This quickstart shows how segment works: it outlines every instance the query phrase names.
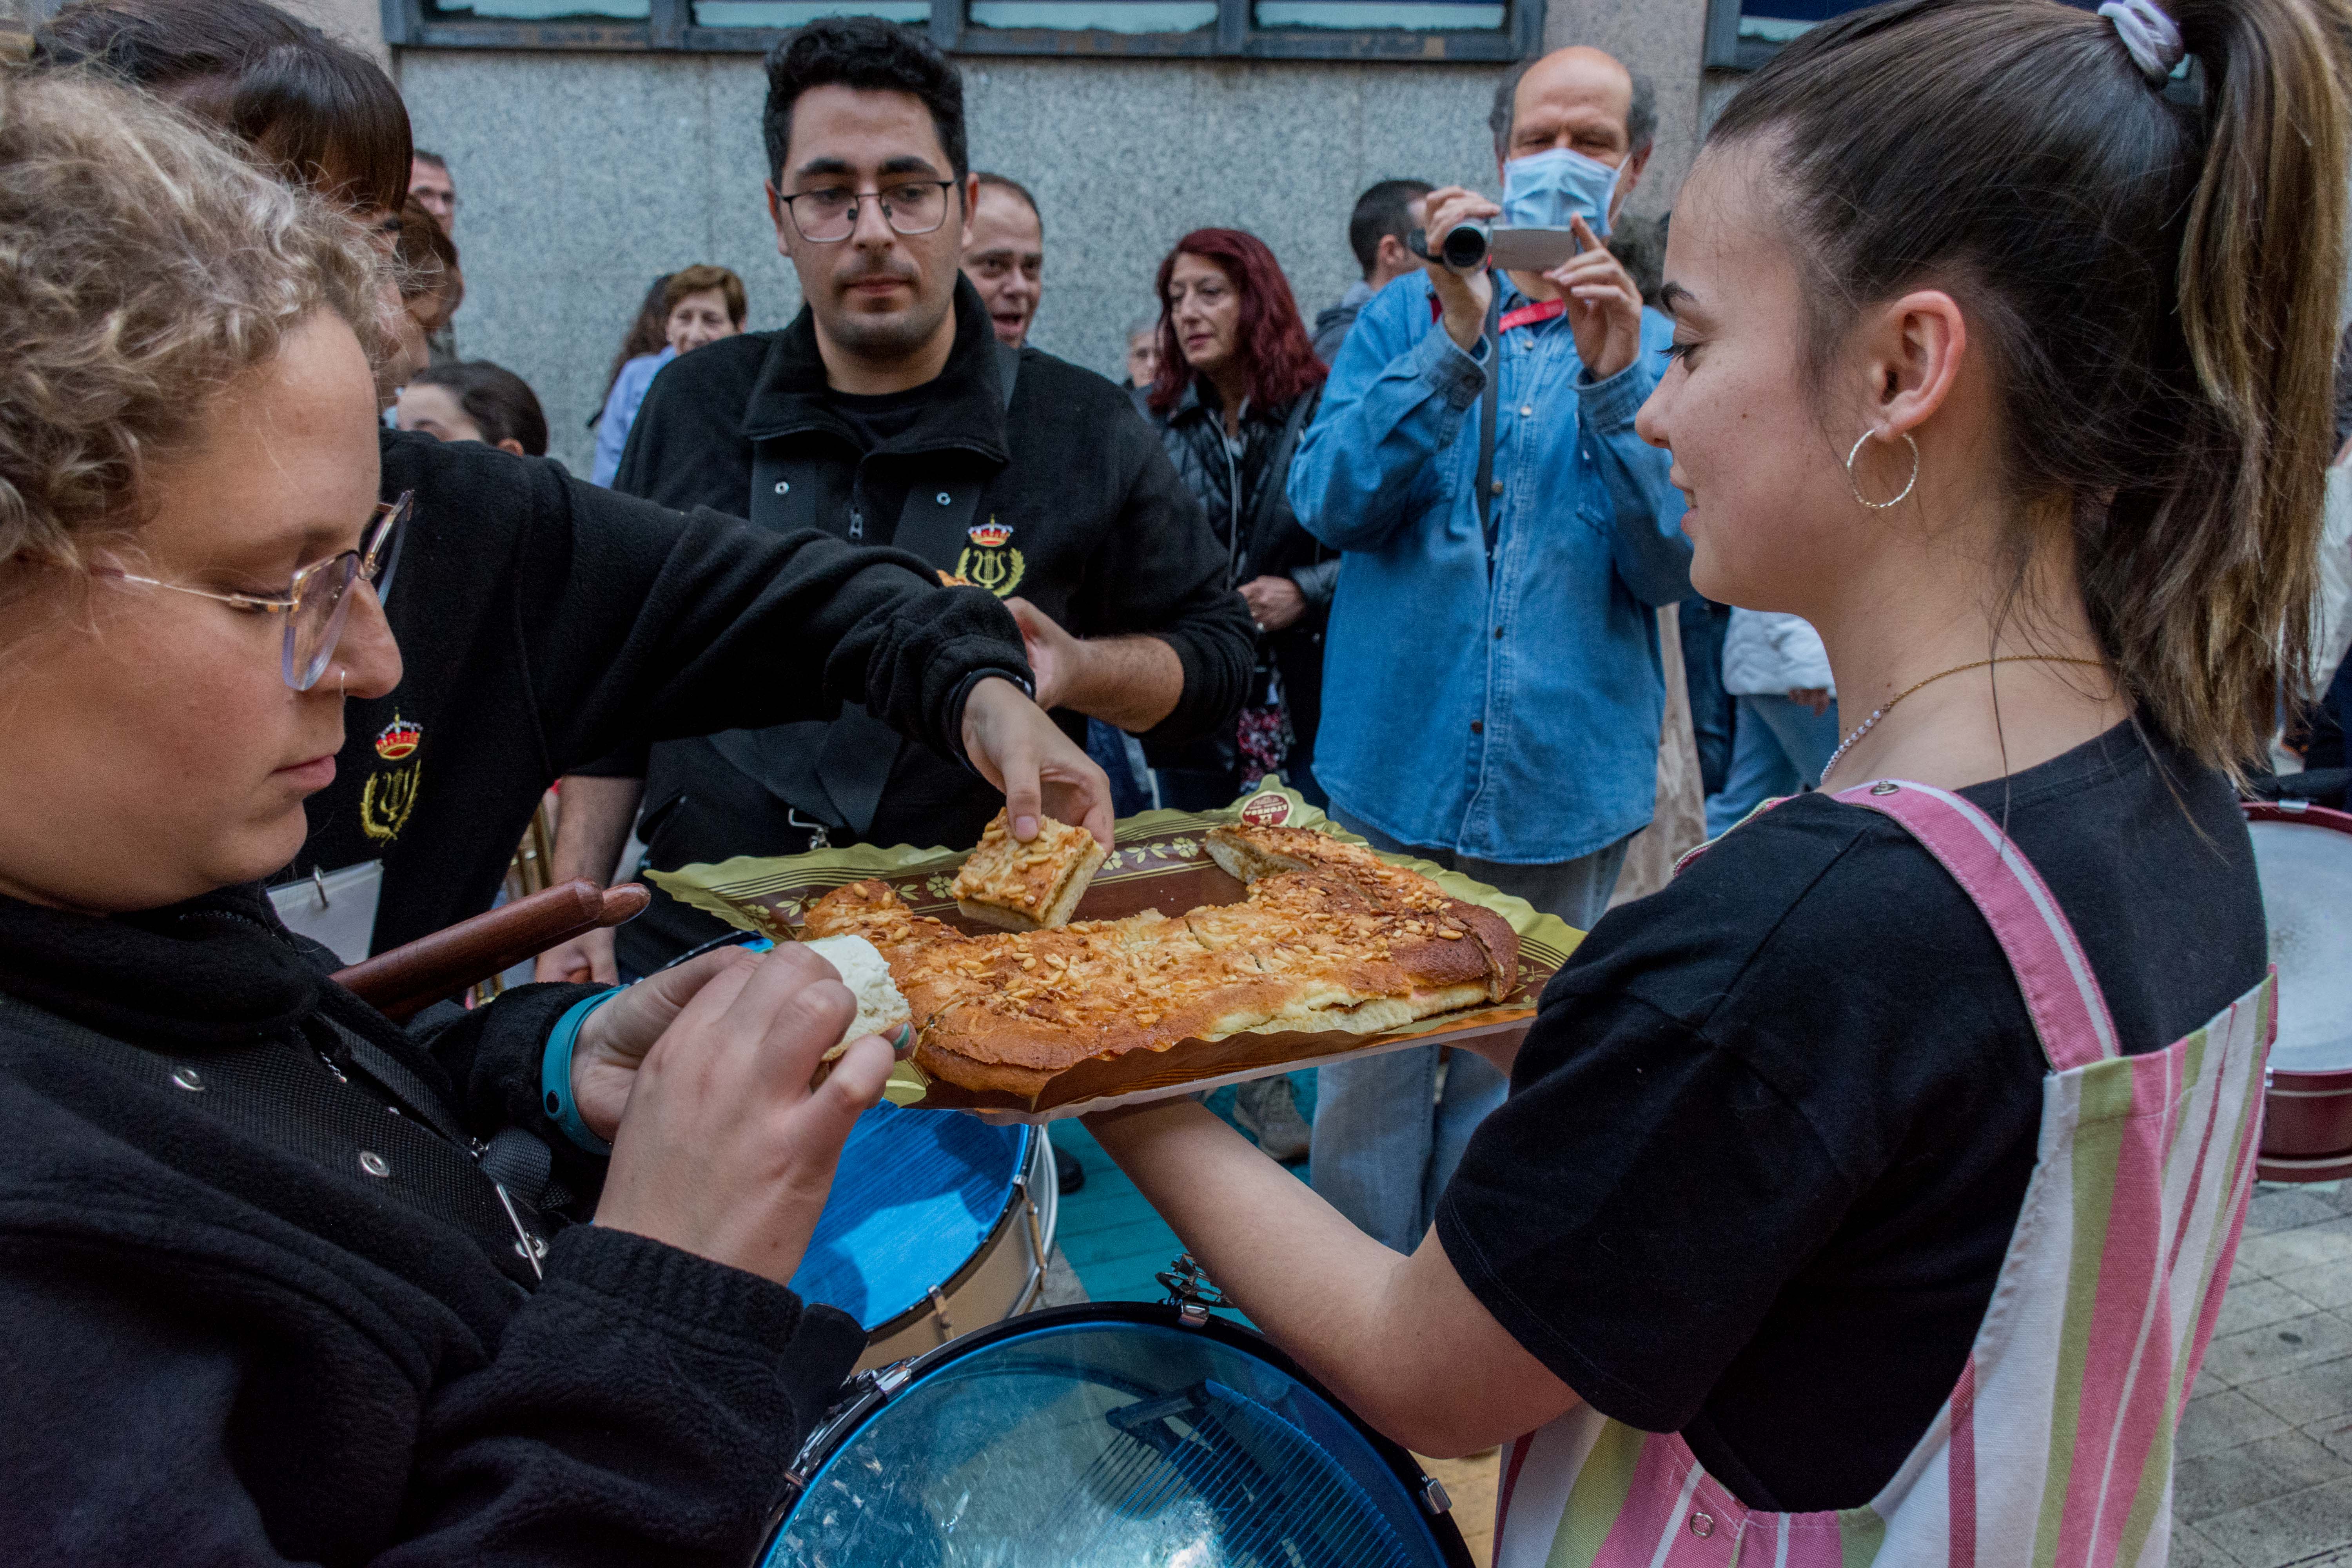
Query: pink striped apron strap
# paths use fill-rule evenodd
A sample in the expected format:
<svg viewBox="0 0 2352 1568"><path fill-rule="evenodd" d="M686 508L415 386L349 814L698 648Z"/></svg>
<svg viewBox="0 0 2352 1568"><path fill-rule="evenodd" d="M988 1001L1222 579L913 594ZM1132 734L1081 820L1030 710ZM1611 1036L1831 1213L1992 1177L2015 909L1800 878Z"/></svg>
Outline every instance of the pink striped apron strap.
<svg viewBox="0 0 2352 1568"><path fill-rule="evenodd" d="M2054 1069L2062 1072L2119 1055L2119 1045L2103 993L2070 923L2037 872L1990 817L1969 801L1944 790L1907 781L1881 780L1838 793L1836 800L1876 811L1901 825L1947 869L1982 913L2011 965L2046 1057Z"/></svg>

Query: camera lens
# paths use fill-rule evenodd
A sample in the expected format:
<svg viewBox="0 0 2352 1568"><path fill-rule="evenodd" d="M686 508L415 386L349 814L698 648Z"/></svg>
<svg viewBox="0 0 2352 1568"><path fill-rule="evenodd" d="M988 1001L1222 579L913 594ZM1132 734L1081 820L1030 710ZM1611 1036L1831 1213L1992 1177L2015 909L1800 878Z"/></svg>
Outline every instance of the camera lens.
<svg viewBox="0 0 2352 1568"><path fill-rule="evenodd" d="M1457 270L1472 270L1482 265L1487 256L1489 226L1483 222L1465 221L1448 231L1441 246L1442 258L1446 265Z"/></svg>

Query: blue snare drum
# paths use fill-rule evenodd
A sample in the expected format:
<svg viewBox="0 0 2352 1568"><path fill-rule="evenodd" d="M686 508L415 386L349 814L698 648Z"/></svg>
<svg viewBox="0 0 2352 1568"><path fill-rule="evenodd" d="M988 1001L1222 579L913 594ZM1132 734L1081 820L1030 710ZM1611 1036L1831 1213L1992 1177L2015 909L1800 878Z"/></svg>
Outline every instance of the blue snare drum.
<svg viewBox="0 0 2352 1568"><path fill-rule="evenodd" d="M845 1146L828 1202L792 1288L804 1299L835 1305L858 1320L870 1336L863 1368L930 1352L959 1333L988 1326L1027 1308L1039 1291L1052 1245L1058 1193L1049 1148L1041 1128L989 1125L961 1113L902 1110L883 1102L861 1115Z"/></svg>
<svg viewBox="0 0 2352 1568"><path fill-rule="evenodd" d="M1104 1303L1045 1310L970 1334L908 1364L855 1381L852 1399L809 1439L788 1478L787 1503L759 1559L761 1568L1466 1568L1471 1561L1439 1487L1401 1449L1357 1421L1260 1335L1189 1308Z"/></svg>

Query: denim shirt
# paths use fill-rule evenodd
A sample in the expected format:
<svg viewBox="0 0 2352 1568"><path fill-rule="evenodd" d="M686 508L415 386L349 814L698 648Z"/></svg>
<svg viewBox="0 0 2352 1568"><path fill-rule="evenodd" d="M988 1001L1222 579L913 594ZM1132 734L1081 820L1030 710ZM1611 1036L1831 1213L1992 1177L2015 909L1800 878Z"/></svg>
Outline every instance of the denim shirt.
<svg viewBox="0 0 2352 1568"><path fill-rule="evenodd" d="M638 356L626 362L614 383L598 422L591 480L594 484L610 489L620 466L630 429L654 379L660 370L677 356L675 348L667 345L656 354Z"/></svg>
<svg viewBox="0 0 2352 1568"><path fill-rule="evenodd" d="M1645 310L1641 354L1621 374L1587 383L1565 316L1503 333L1496 459L1497 544L1490 579L1475 488L1487 346L1465 354L1433 319L1431 283L1419 271L1399 279L1365 307L1345 342L1290 472L1287 495L1305 529L1344 552L1329 627L1316 773L1339 809L1401 841L1505 864L1555 864L1590 854L1642 827L1652 816L1664 691L1653 608L1687 596L1691 545L1679 528L1685 503L1666 480L1671 458L1637 437L1633 418L1664 373L1670 322ZM1502 278L1506 310L1521 299Z"/></svg>

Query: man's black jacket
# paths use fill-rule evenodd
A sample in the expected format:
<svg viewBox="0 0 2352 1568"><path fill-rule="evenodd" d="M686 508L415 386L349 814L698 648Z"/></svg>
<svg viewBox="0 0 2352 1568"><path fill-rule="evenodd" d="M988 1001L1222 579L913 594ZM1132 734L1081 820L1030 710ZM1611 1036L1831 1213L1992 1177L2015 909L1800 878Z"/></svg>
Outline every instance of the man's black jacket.
<svg viewBox="0 0 2352 1568"><path fill-rule="evenodd" d="M1022 350L1008 406L988 315L968 283L958 280L955 346L909 428L866 450L829 391L809 311L781 331L726 338L676 360L656 377L638 415L614 484L667 507L732 510L771 528L803 519L843 538L916 548L937 572L1026 599L1079 637L1148 633L1167 641L1184 668L1182 698L1147 738L1181 742L1225 723L1244 698L1254 654L1250 617L1225 581L1225 553L1127 395L1103 378L1034 350ZM665 743L648 758L618 757L594 770L646 777L643 835L656 868L806 847L774 778L751 777L708 740ZM906 747L891 765L866 840L968 846L1003 802L981 778L940 758ZM719 927L707 918L662 901L622 933L624 963L640 965ZM871 496L907 494L908 517L938 494L977 485L969 526L919 542L899 535L900 518ZM1074 738L1084 735L1079 715L1057 714ZM779 491L781 472L797 475L798 494Z"/></svg>
<svg viewBox="0 0 2352 1568"><path fill-rule="evenodd" d="M387 431L382 441L383 496L415 491L415 510L394 563L385 607L406 668L399 687L383 699L350 701L335 782L307 803L311 833L294 868L299 876L380 858L386 863L374 934L379 952L488 909L541 793L564 773L623 745L752 723L830 718L841 702L858 702L902 732L952 756L963 689L984 671L1029 678L1015 624L997 602L975 588L942 589L919 561L898 552L851 546L810 531L784 536L706 511L682 515L572 479L553 462L515 458L483 446Z"/></svg>

